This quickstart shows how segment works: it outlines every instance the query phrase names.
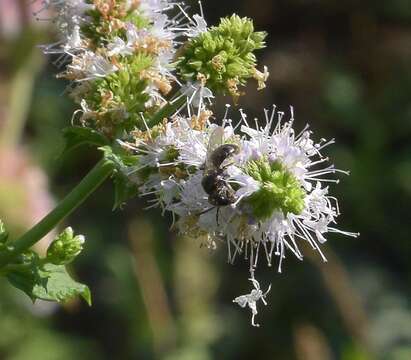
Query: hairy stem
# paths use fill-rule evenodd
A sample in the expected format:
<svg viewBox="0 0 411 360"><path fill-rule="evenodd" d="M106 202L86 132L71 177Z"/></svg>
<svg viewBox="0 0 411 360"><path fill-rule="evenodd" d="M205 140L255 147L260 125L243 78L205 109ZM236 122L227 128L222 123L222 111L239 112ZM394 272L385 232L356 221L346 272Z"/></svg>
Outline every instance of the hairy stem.
<svg viewBox="0 0 411 360"><path fill-rule="evenodd" d="M29 249L46 235L61 221L86 200L88 196L92 194L113 172L114 166L109 160L102 159L86 176L48 215L22 236L18 239L10 243L7 250L0 254L0 268L11 262L16 256Z"/></svg>

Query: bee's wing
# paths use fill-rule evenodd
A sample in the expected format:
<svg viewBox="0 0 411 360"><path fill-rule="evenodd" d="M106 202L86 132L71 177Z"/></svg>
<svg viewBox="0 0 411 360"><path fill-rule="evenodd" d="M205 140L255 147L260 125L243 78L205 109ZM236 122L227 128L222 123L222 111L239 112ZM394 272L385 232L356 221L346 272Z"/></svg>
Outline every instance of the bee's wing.
<svg viewBox="0 0 411 360"><path fill-rule="evenodd" d="M212 164L210 164L210 157L214 150L224 143L224 128L220 126L218 126L212 131L210 135L209 140L207 151L207 160L206 165L208 166L212 166Z"/></svg>

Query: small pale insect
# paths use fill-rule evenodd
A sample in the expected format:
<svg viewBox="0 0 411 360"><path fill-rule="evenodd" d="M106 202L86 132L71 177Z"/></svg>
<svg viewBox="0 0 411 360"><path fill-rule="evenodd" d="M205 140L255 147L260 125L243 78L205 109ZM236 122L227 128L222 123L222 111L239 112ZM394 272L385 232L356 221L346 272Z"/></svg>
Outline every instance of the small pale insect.
<svg viewBox="0 0 411 360"><path fill-rule="evenodd" d="M253 278L249 278L255 288L248 294L237 297L232 301L244 308L248 305L252 313L252 317L251 322L252 326L259 327L259 324L255 323L255 317L258 313L257 308L257 301L261 300L265 306L267 303L265 298L271 289L271 283L268 288L264 293L260 288L260 286L257 280Z"/></svg>

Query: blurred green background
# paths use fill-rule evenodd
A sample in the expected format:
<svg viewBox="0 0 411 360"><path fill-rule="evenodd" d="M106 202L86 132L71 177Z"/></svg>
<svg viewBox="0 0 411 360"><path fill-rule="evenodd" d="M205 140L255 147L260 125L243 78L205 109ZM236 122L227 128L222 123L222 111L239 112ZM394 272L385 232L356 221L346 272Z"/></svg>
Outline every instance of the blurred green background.
<svg viewBox="0 0 411 360"><path fill-rule="evenodd" d="M91 287L95 304L90 308L79 300L62 306L42 302L33 306L23 293L13 289L4 281L0 282L0 359L64 360L69 359L153 359L176 360L243 359L328 360L411 359L411 249L410 245L411 151L411 2L407 0L376 1L298 0L205 0L203 5L209 24L217 23L219 17L235 13L253 18L257 29L269 31L268 47L260 53L261 64L266 64L271 74L266 91L258 93L251 87L239 105L253 116L261 116L263 108L275 103L284 109L293 104L299 128L310 122L317 138L336 138L337 144L327 150L338 168L352 170L333 190L339 198L343 214L340 218L340 228L362 233L358 239L331 236L324 250L330 262L324 265L308 250L303 264L288 256L283 274L261 265L257 273L263 288L272 284L268 307L260 307L258 321L263 325L257 329L250 326L250 314L232 303L232 298L249 290L247 264L239 260L233 267L226 264L225 248L210 253L193 240L179 238L169 230L171 218L162 218L158 210L143 210L147 203L136 198L119 211L111 211L113 200L112 185L108 182L65 222L87 237L86 249L72 270L73 274ZM64 93L65 84L54 76L57 70L35 45L54 41L52 22L33 20L30 0L0 0L0 218L4 219L14 236L20 234L40 218L80 180L99 158L98 151L85 147L62 157L62 128L68 125L75 109ZM223 114L225 99L217 99L215 114ZM193 11L198 11L198 4L192 1ZM46 238L38 250L45 250Z"/></svg>

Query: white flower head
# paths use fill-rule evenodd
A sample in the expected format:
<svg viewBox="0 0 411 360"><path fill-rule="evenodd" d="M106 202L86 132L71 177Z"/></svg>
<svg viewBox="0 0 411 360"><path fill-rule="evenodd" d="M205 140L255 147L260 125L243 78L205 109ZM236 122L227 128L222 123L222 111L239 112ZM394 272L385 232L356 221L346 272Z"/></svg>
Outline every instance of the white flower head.
<svg viewBox="0 0 411 360"><path fill-rule="evenodd" d="M268 265L272 264L274 257L278 257L278 271L282 272L282 263L288 251L302 261L303 257L298 242L305 241L327 261L320 247L326 240L327 233L334 232L355 237L359 234L339 230L333 226L339 214L338 201L330 195L326 183L339 181L326 176L338 172L347 173L332 166L322 166L329 160L321 155L322 149L334 141L314 143L307 127L297 134L293 128L293 111L291 107L291 120L284 121L285 114L273 107L272 111L265 111L266 122L262 127L257 122L251 127L244 112L241 111L241 122L234 127L226 114L221 127L207 122L203 129L194 129L189 119L180 118L155 141L156 145L143 157L148 157L150 153L158 153L155 147L161 148L166 144L173 144L176 154L172 162L167 164L186 170L185 176L177 180L174 173L170 178L174 181L173 194L160 206L179 217L178 223L181 232L207 234L216 243L225 238L228 250L228 261L232 263L241 253L248 259L255 289L249 294L236 298L235 302L244 307L248 305L253 315L253 325L257 300L263 300L267 293L258 291L254 274L261 253L265 255ZM235 129L240 128L242 136L235 135ZM153 188L160 189L162 184L158 183ZM215 159L210 168L210 156ZM218 154L213 153L223 146ZM219 140L214 139L217 132Z"/></svg>

